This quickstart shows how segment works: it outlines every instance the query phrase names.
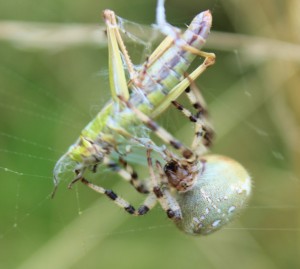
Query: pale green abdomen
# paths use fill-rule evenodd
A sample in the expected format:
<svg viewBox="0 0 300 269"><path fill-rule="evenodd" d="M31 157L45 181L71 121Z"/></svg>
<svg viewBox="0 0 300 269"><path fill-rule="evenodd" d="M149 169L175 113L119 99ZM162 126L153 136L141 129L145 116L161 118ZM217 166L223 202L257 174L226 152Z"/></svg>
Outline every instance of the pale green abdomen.
<svg viewBox="0 0 300 269"><path fill-rule="evenodd" d="M182 211L183 219L176 224L180 229L189 234L193 234L206 235L218 230L235 218L245 207L249 199L251 192L251 180L249 175L245 169L237 162L227 157L216 155L210 155L202 157L205 162L204 166L204 170L198 177L194 187L191 190L184 193L178 193L178 202Z"/></svg>

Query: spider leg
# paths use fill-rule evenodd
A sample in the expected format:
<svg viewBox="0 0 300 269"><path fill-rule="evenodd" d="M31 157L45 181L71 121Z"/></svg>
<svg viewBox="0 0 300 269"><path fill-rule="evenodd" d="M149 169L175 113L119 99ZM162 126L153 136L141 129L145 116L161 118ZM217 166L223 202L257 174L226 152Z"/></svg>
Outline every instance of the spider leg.
<svg viewBox="0 0 300 269"><path fill-rule="evenodd" d="M187 96L194 109L197 111L197 117L204 120L206 119L208 114L207 107L206 103L199 89L196 85L194 81L194 80L191 79L187 73L185 73L185 77L188 78L190 86L186 88L185 93Z"/></svg>
<svg viewBox="0 0 300 269"><path fill-rule="evenodd" d="M131 184L137 191L144 194L148 194L150 192L149 187L146 183L147 182L139 180L137 172L130 166L126 160L121 157L119 157L119 163L121 163L123 165L124 169L119 168L121 167L116 167L117 164L111 162L109 166L114 169L118 169L118 174Z"/></svg>
<svg viewBox="0 0 300 269"><path fill-rule="evenodd" d="M180 141L175 138L167 131L162 127L160 126L154 121L149 117L126 100L121 96L119 96L119 98L128 108L132 110L141 121L150 129L162 140L166 143L170 145L174 148L180 151L182 155L185 159L189 159L194 157L194 155L192 151L187 147L183 145Z"/></svg>
<svg viewBox="0 0 300 269"><path fill-rule="evenodd" d="M211 141L213 136L213 132L211 128L208 124L203 114L205 112L206 114L206 111L199 102L195 98L197 97L189 90L191 89L187 88L186 93L187 93L191 103L192 103L193 107L197 109L197 113L194 115L187 109L175 100L171 102L175 107L177 109L186 117L192 122L195 124L195 132L194 137L191 148L197 155L202 155L207 151L207 147L211 146Z"/></svg>
<svg viewBox="0 0 300 269"><path fill-rule="evenodd" d="M201 120L204 124L206 131L203 137L204 139L204 145L205 145L204 149L201 143L202 141L200 132L199 127L198 129L196 124L195 129L195 135L191 146L192 150L198 152L198 154L204 154L209 146L211 145L214 134L213 128L209 122L208 118L208 114L205 101L201 93L201 92L193 80L187 75L186 77L189 79L190 83L190 87L187 88L185 92L192 105L196 110L197 112L195 115L195 117Z"/></svg>
<svg viewBox="0 0 300 269"><path fill-rule="evenodd" d="M154 193L150 193L146 198L143 203L138 209L137 212L138 212L138 216L145 215L149 211L155 206L157 202L157 198L155 194Z"/></svg>
<svg viewBox="0 0 300 269"><path fill-rule="evenodd" d="M122 208L128 213L135 216L140 216L144 215L150 211L155 205L156 201L156 197L152 193L148 195L143 204L137 209L136 209L127 201L119 196L112 190L103 188L103 187L95 185L84 178L81 178L81 182L91 189L101 194L105 195L109 198L117 205Z"/></svg>
<svg viewBox="0 0 300 269"><path fill-rule="evenodd" d="M160 176L161 177L156 176L153 168L153 164L151 156L151 149L147 149L147 159L149 170L149 171L153 186L153 192L155 195L161 206L166 213L169 218L175 220L180 220L182 219L182 215L181 210L178 203L174 197L172 196L168 187L168 184L164 176L163 170L159 162L156 163Z"/></svg>

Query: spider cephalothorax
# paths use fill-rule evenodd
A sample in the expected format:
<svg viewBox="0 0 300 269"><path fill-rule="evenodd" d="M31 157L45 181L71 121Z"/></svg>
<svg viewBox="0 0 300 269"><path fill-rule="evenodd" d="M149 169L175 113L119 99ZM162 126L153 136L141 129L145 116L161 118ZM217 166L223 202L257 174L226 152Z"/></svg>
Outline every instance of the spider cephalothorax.
<svg viewBox="0 0 300 269"><path fill-rule="evenodd" d="M173 160L169 161L164 167L164 171L169 183L173 187L177 189L177 191L186 191L190 189L193 185L195 181L194 178L195 173L192 165L186 164L181 164L177 161Z"/></svg>

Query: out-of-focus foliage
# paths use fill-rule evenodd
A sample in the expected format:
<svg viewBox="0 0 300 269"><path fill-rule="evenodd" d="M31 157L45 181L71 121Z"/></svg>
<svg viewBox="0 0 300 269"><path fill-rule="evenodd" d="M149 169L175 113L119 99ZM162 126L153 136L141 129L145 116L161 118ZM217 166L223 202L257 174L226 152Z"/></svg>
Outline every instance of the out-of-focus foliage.
<svg viewBox="0 0 300 269"><path fill-rule="evenodd" d="M109 97L107 70L107 49L87 46L79 46L61 50L37 50L20 47L17 43L0 42L0 185L0 268L164 268L263 268L300 268L300 236L300 171L299 167L300 157L299 61L285 59L285 53L278 54L274 48L276 40L298 44L300 38L299 1L259 0L246 1L226 0L211 1L169 0L166 4L168 20L181 28L202 10L211 9L214 17L213 30L246 35L254 40L258 37L271 39L268 52L272 57L264 57L263 44L253 47L251 52L242 49L235 43L224 53L220 41L216 65L209 69L197 82L207 100L210 113L217 135L213 152L230 156L240 161L250 172L253 178L253 196L248 208L240 218L225 229L207 237L192 237L182 234L166 217L159 206L145 217L137 218L129 216L105 198L79 185L68 191L62 183L54 200L49 199L53 186L52 169L57 159L78 136L81 130L98 111ZM101 10L108 7L124 18L148 25L155 21L155 0L107 1L13 1L0 2L0 19L18 21L101 24ZM97 182L111 188L134 204L140 204L144 198L112 173L102 170ZM192 126L180 115L171 109L159 121L182 140L189 142L188 133L192 133ZM136 166L142 176L146 176L145 167ZM135 53L135 60L142 59ZM131 46L129 51L135 51L135 47Z"/></svg>

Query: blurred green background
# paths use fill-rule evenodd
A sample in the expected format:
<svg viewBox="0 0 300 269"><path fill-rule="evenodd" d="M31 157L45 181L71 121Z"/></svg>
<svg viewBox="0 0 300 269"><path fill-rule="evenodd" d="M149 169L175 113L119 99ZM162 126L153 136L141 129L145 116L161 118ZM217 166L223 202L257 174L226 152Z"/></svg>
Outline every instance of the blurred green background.
<svg viewBox="0 0 300 269"><path fill-rule="evenodd" d="M17 22L17 28L23 26L25 22L35 22L42 28L44 23L59 23L59 27L71 24L77 27L84 25L97 29L104 25L101 20L101 10L108 7L127 20L149 25L154 22L156 1L150 0L46 1L13 1L0 2L0 171L1 179L0 198L0 268L164 268L263 268L300 268L300 171L299 167L300 153L300 92L299 87L300 39L299 0L280 1L276 0L259 1L215 0L187 1L171 0L166 2L167 16L172 24L183 27L199 12L206 9L212 9L214 19L213 32L205 50L217 53L217 63L204 74L197 82L207 100L210 113L217 135L212 152L230 156L240 161L250 172L253 178L253 196L248 208L238 220L215 234L205 237L193 237L182 234L166 217L164 213L158 206L147 216L139 218L129 216L109 201L79 184L72 190L66 190L66 184L62 184L54 200L49 199L53 188L52 170L56 161L77 138L82 128L86 125L109 98L107 67L107 47L94 44L42 46L36 48L36 42L23 44L22 40L30 36L30 31L13 35L14 28L8 28L9 22ZM111 172L103 171L98 174L102 185L110 187L137 206L144 198ZM170 108L159 121L168 129L187 143L190 138L185 135L192 132L191 125ZM70 37L62 35L59 41L70 41ZM138 170L143 174L144 167L137 166ZM130 52L136 49L129 45ZM133 59L140 61L138 54Z"/></svg>

